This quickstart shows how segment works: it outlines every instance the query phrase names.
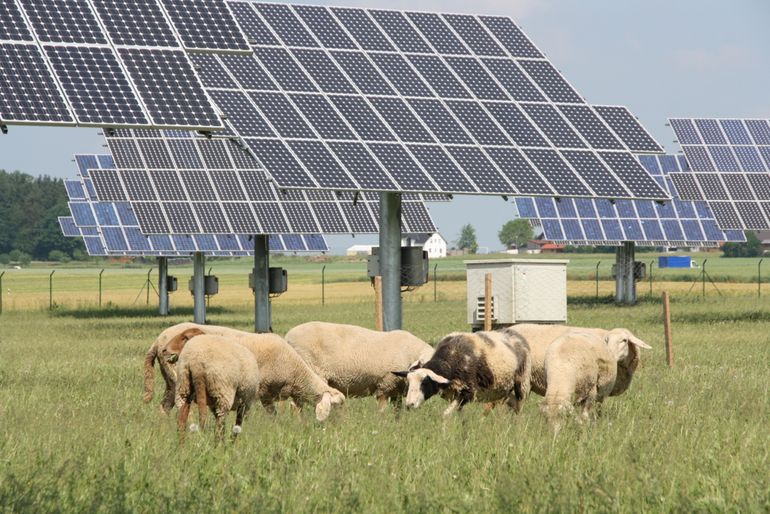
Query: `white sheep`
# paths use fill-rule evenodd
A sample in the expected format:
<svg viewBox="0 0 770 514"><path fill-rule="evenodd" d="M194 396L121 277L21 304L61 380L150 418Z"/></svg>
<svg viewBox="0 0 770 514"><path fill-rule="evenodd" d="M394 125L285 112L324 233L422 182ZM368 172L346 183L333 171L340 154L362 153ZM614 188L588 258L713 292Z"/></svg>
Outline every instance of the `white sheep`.
<svg viewBox="0 0 770 514"><path fill-rule="evenodd" d="M547 387L542 409L550 421L555 421L560 414L572 412L573 406L581 407L581 417L587 420L591 415L593 406L600 403L614 391L619 368L627 369L637 357L636 347L650 349L649 345L634 337L627 329L614 329L607 332L603 337L595 331L582 331L574 329L557 338L548 346L544 364Z"/></svg>
<svg viewBox="0 0 770 514"><path fill-rule="evenodd" d="M178 373L175 402L179 410L178 425L181 435L185 431L191 404L195 399L198 406L200 428L204 429L207 407L215 414L217 438L224 439L224 420L230 410L236 410L236 421L233 430L233 437L240 433L244 416L257 398L260 378L258 364L253 354L243 346L225 337L213 335L203 334L197 328L186 330L186 335L189 339L178 357L177 369Z"/></svg>
<svg viewBox="0 0 770 514"><path fill-rule="evenodd" d="M519 339L528 343L530 349L532 362L532 370L531 387L533 392L541 396L546 395L547 383L545 372L545 356L549 346L554 340L572 331L592 333L602 338L607 335L608 330L597 328L589 328L559 325L527 324L518 324L502 330L511 338ZM625 392L629 386L634 372L640 363L640 357L637 347L650 349L648 345L626 330L635 343L629 347L630 358L618 363L617 378L610 396L617 396Z"/></svg>
<svg viewBox="0 0 770 514"><path fill-rule="evenodd" d="M386 332L379 332L357 326L322 322L309 322L293 328L286 335L286 340L312 368L320 376L332 386L349 396L362 397L374 395L378 400L381 411L385 409L390 398L400 400L405 390L405 381L390 372L418 367L429 359L433 353L432 347L409 332L401 330Z"/></svg>
<svg viewBox="0 0 770 514"><path fill-rule="evenodd" d="M477 332L473 333L451 333L439 342L431 359L419 368L396 373L407 378L408 390L405 403L407 408L416 408L433 395L440 394L451 403L444 413L445 417L471 401L497 402L503 399L517 414L530 391L530 379L531 363L526 342L509 338L502 332Z"/></svg>
<svg viewBox="0 0 770 514"><path fill-rule="evenodd" d="M318 376L289 344L280 336L273 334L256 334L214 325L197 325L189 323L184 323L163 331L176 336L170 338L163 334L157 340L166 342L160 350L161 371L165 370L163 364L173 360L173 355L178 355L189 339L188 333L193 329L203 333L220 335L245 346L255 357L259 366L261 378L259 390L259 399L269 413L275 413L274 402L290 398L300 408L307 403L315 405L316 418L323 422L331 412L331 408L344 402L345 396ZM166 370L167 396L169 384L173 387L175 373L173 367ZM147 371L145 371L145 390L147 390ZM149 381L153 381L151 363Z"/></svg>

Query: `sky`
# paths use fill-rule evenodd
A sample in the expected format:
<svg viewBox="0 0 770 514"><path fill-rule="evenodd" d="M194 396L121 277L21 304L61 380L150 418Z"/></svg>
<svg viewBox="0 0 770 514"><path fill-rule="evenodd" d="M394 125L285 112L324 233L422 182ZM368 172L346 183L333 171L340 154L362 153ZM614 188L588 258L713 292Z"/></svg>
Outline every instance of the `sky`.
<svg viewBox="0 0 770 514"><path fill-rule="evenodd" d="M666 124L669 117L723 117L770 118L770 3L765 0L479 0L472 1L340 0L329 2L317 1L300 3L481 14L510 15L589 103L623 105L630 108L655 138L670 152L679 151L672 131ZM0 169L60 177L74 177L76 170L71 156L75 153L96 153L105 151L103 140L95 129L10 127L8 135L0 135ZM457 197L451 203L430 205L431 213L441 233L450 243L456 240L463 225L469 223L476 229L480 247L494 250L502 247L496 235L504 223L512 218L512 208L499 197ZM334 253L341 253L350 244L376 243L376 236L336 236L329 238Z"/></svg>

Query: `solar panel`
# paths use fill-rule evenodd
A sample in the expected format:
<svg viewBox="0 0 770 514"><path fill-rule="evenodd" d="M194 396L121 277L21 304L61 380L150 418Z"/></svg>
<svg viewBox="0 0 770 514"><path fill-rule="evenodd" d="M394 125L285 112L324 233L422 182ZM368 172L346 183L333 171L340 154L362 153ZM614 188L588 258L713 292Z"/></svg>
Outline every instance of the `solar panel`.
<svg viewBox="0 0 770 514"><path fill-rule="evenodd" d="M80 155L75 157L79 167L79 180L66 180L72 217L60 217L58 221L65 237L93 237L100 240L99 245L94 241L87 245L87 250L99 250L95 255L164 256L185 256L200 250L212 256L240 256L253 255L253 244L248 237L224 234L215 234L205 238L184 234L158 234L146 235L140 231L138 218L130 204L126 202L111 203L98 201L86 191L82 183L86 180L81 173L87 169L80 166L100 163L109 164L109 160L90 156ZM297 235L276 234L271 237L271 251L305 252L330 251L325 238L320 234ZM78 183L79 189L73 186Z"/></svg>
<svg viewBox="0 0 770 514"><path fill-rule="evenodd" d="M673 200L662 205L651 201L635 200L619 200L614 203L601 199L565 198L558 200L539 198L516 198L515 203L519 217L539 221L545 238L560 244L581 245L619 245L625 241L631 241L643 246L713 246L722 241L745 241L742 232L720 231L715 220L719 215L715 208L712 212L704 202L691 202L676 195L671 184L673 177L690 175L680 172L688 168L685 158L671 155L658 156L639 156L639 161L660 184L672 193Z"/></svg>
<svg viewBox="0 0 770 514"><path fill-rule="evenodd" d="M377 198L328 195L320 199L307 192L293 192L293 197L277 191L272 183L268 182L257 161L248 155L234 140L191 138L189 134L165 133L124 130L106 136L108 146L113 153L116 169L90 169L84 171L91 177L99 200L129 202L136 211L140 228L145 234L282 234L290 232L303 234L356 233L378 233L378 210L369 208ZM333 167L345 162L363 182L377 162L358 144L340 142L329 146L330 150L321 150L316 146L303 146L297 142L297 151L302 157L319 165ZM417 232L434 232L434 227L422 196L404 197L404 204L413 204L402 212L404 226L411 230L412 225L420 228ZM204 168L199 170L185 169L168 149L180 141L189 144L187 151ZM167 156L172 169L151 169L151 161L166 162ZM155 154L155 158L149 158L148 152ZM157 159L158 154L165 155L164 159ZM432 200L444 201L445 197Z"/></svg>
<svg viewBox="0 0 770 514"><path fill-rule="evenodd" d="M670 123L690 165L687 173L671 174L677 192L683 199L704 200L713 209L718 225L725 230L770 230L770 212L765 208L770 199L770 120L753 119L673 118Z"/></svg>
<svg viewBox="0 0 770 514"><path fill-rule="evenodd" d="M0 18L0 119L3 124L17 123L125 127L134 126L186 128L200 130L214 130L224 128L183 47L190 37L203 41L201 47L208 50L250 52L246 42L223 0L165 1L168 14L157 0L70 0L59 2L39 0L4 2ZM178 35L168 21L169 17L180 30ZM216 45L226 38L230 43Z"/></svg>
<svg viewBox="0 0 770 514"><path fill-rule="evenodd" d="M617 186L611 195L665 200L666 194L629 153L662 151L625 107L594 107L587 104L512 21L507 18L260 3L233 2L230 6L254 48L254 57L213 56L199 71L211 94L221 99L219 107L233 121L234 131L249 146L279 188L445 193L570 195L608 198L607 188L597 192L592 182L582 180L563 152L583 147ZM518 150L526 163L522 176L507 158L502 166L494 156L501 149ZM532 188L532 176L538 177L540 187ZM230 70L232 76L222 79L222 69ZM340 147L339 140L356 144Z"/></svg>

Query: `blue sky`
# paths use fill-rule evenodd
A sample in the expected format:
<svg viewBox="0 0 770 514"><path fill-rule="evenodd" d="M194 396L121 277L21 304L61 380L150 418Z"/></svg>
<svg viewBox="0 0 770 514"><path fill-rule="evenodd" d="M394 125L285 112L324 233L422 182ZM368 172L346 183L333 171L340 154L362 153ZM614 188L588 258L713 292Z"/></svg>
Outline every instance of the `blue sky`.
<svg viewBox="0 0 770 514"><path fill-rule="evenodd" d="M555 65L590 103L627 105L658 141L669 151L677 151L673 133L665 124L668 117L770 117L770 3L765 0L475 0L471 2L454 0L432 1L340 1L331 2L314 1L305 3L511 15ZM94 129L38 128L10 126L8 135L0 135L0 169L18 170L35 175L44 174L61 177L74 176L73 153L104 152L103 141ZM497 232L510 217L511 209L498 197L458 197L449 204L431 206L431 212L442 234L450 241L456 239L462 224L471 223L476 228L480 247L500 248ZM331 237L333 248L339 252L353 242L351 237ZM358 236L354 242L375 242L377 238Z"/></svg>

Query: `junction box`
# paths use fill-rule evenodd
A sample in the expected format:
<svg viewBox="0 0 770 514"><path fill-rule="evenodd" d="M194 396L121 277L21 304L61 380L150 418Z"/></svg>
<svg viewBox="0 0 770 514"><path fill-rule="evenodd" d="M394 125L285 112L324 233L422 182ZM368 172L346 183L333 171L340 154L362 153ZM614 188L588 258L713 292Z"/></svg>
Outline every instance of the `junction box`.
<svg viewBox="0 0 770 514"><path fill-rule="evenodd" d="M280 295L288 290L288 279L287 270L279 267L270 267L268 272L269 290L269 295ZM255 289L254 274L253 272L249 274L249 286L252 291Z"/></svg>
<svg viewBox="0 0 770 514"><path fill-rule="evenodd" d="M419 247L401 247L401 287L418 287L423 285L428 282L429 266L428 252ZM371 254L367 260L367 273L371 280L380 275L379 247L374 247Z"/></svg>
<svg viewBox="0 0 770 514"><path fill-rule="evenodd" d="M639 281L643 280L647 277L646 270L646 262L634 261L634 280ZM617 279L617 264L612 264L612 279Z"/></svg>
<svg viewBox="0 0 770 514"><path fill-rule="evenodd" d="M218 277L213 275L205 275L204 278L204 294L207 296L213 296L219 293L219 284ZM188 288L193 295L194 293L194 280L191 278L188 283Z"/></svg>
<svg viewBox="0 0 770 514"><path fill-rule="evenodd" d="M166 284L166 288L169 293L174 292L178 290L178 281L177 277L173 276L167 276Z"/></svg>
<svg viewBox="0 0 770 514"><path fill-rule="evenodd" d="M525 259L500 259L498 260L483 260L465 261L467 281L467 320L474 330L482 329L484 325L485 309L485 281L487 272L492 275L492 327L506 326L519 323L566 323L567 317L567 260Z"/></svg>

